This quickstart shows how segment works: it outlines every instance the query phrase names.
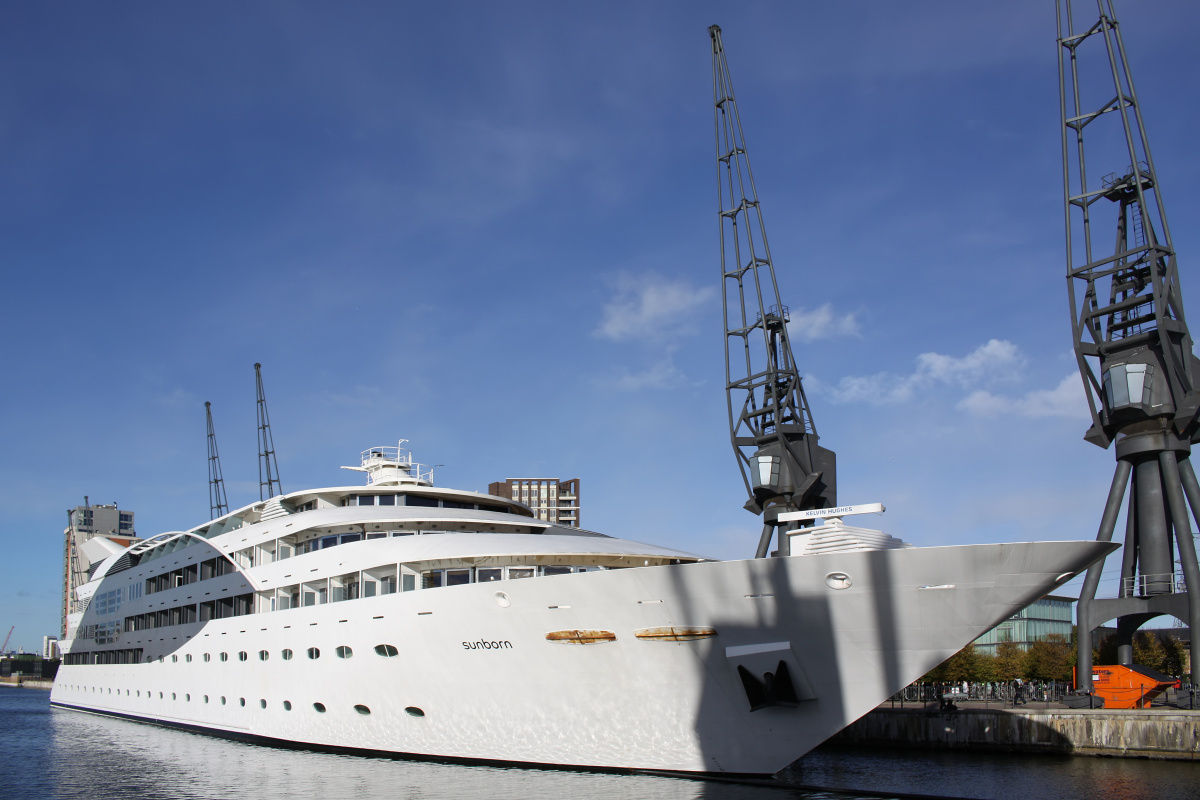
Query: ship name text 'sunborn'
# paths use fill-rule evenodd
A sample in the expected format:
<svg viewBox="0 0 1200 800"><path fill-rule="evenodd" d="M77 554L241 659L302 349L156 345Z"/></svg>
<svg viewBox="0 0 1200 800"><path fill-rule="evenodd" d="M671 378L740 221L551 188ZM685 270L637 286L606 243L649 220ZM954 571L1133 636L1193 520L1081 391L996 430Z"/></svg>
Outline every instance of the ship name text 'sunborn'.
<svg viewBox="0 0 1200 800"><path fill-rule="evenodd" d="M473 642L462 642L463 649L474 650L481 649L485 650L508 649L514 648L510 641L505 640L499 641L488 641L481 640Z"/></svg>

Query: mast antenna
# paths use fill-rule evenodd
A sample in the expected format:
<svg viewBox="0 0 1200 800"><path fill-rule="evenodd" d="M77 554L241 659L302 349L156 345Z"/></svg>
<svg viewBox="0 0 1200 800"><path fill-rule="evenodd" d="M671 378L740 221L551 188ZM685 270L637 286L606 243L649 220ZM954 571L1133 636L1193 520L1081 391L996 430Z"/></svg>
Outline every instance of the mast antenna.
<svg viewBox="0 0 1200 800"><path fill-rule="evenodd" d="M261 363L254 363L256 377L259 463L260 491L260 501L283 493L281 486L271 430L261 372Z"/></svg>
<svg viewBox="0 0 1200 800"><path fill-rule="evenodd" d="M714 102L724 320L727 405L731 442L749 498L744 508L763 517L764 526L755 557L767 557L776 530L779 556L790 555L788 531L813 522L780 522L779 513L836 507L836 453L819 446L817 431L793 356L788 333L789 311L781 302L719 26L709 27L713 58Z"/></svg>
<svg viewBox="0 0 1200 800"><path fill-rule="evenodd" d="M207 429L208 461L210 508L210 519L215 519L228 513L228 507L211 411L211 402L205 402Z"/></svg>
<svg viewBox="0 0 1200 800"><path fill-rule="evenodd" d="M1099 541L1111 541L1121 505L1126 502L1126 528L1117 598L1095 599L1104 561L1091 565L1079 598L1077 675L1080 691L1092 689L1092 630L1115 617L1118 662L1131 665L1133 633L1148 620L1164 614L1200 626L1200 572L1187 504L1195 517L1200 509L1200 487L1189 458L1192 444L1200 440L1200 367L1186 323L1175 254L1131 70L1111 0L1094 0L1098 15L1075 26L1071 0L1057 0L1057 12L1067 269L1074 347L1093 423L1083 438L1107 450L1115 442L1116 468L1098 531ZM1200 684L1200 636L1191 637L1191 683ZM1174 564L1177 546L1183 581L1177 580ZM1092 162L1085 160L1085 132Z"/></svg>

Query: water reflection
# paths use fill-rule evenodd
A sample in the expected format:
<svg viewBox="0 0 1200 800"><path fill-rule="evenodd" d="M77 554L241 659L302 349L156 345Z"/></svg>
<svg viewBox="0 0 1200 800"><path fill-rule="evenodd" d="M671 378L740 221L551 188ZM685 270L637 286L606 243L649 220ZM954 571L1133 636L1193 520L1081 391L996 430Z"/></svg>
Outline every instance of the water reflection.
<svg viewBox="0 0 1200 800"><path fill-rule="evenodd" d="M665 777L432 764L296 751L250 745L114 719L48 708L48 692L0 687L0 797L28 796L46 800L221 798L323 800L331 798L425 800L473 798L589 798L627 800L742 800L854 798L877 792L1020 800L1050 799L1191 800L1200 784L1200 763L1128 759L824 747L810 753L779 776L792 783L850 791L821 792L696 781Z"/></svg>
<svg viewBox="0 0 1200 800"><path fill-rule="evenodd" d="M709 783L666 777L510 768L464 766L348 756L257 746L83 713L49 708L47 692L0 688L0 796L28 795L57 800L93 800L97 797L175 800L192 798L322 800L333 798L424 800L474 798L603 798L607 800L690 800L697 797L718 800L766 800L770 798L834 798L830 793Z"/></svg>

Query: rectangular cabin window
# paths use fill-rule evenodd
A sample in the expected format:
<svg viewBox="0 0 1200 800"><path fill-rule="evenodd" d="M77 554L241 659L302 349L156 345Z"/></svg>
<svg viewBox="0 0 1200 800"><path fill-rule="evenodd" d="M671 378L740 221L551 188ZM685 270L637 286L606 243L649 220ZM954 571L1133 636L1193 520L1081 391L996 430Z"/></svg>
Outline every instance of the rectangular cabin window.
<svg viewBox="0 0 1200 800"><path fill-rule="evenodd" d="M339 537L335 535L331 536L322 537L320 541L320 547L323 549L335 546L339 543Z"/></svg>
<svg viewBox="0 0 1200 800"><path fill-rule="evenodd" d="M503 576L503 568L479 568L477 571L477 582L488 582L501 580Z"/></svg>
<svg viewBox="0 0 1200 800"><path fill-rule="evenodd" d="M378 505L385 506L393 506L396 504L396 500L395 495L382 495L378 497Z"/></svg>
<svg viewBox="0 0 1200 800"><path fill-rule="evenodd" d="M535 567L508 567L508 579L515 579L530 578L534 577L535 571Z"/></svg>
<svg viewBox="0 0 1200 800"><path fill-rule="evenodd" d="M441 571L427 571L422 573L422 589L437 588L443 586Z"/></svg>
<svg viewBox="0 0 1200 800"><path fill-rule="evenodd" d="M543 569L543 575L547 576L556 575L569 574L573 571L571 567L567 566L545 566Z"/></svg>
<svg viewBox="0 0 1200 800"><path fill-rule="evenodd" d="M311 591L305 591L303 594L303 605L307 607L308 606L312 606L316 604L316 593Z"/></svg>
<svg viewBox="0 0 1200 800"><path fill-rule="evenodd" d="M443 508L460 509L474 509L475 507L473 503L468 503L449 500L445 500L441 503Z"/></svg>
<svg viewBox="0 0 1200 800"><path fill-rule="evenodd" d="M291 546L280 543L277 549L278 559L281 560L286 559L291 557L293 553L293 549Z"/></svg>
<svg viewBox="0 0 1200 800"><path fill-rule="evenodd" d="M363 495L358 497L358 506L371 506L375 505L375 496L371 495Z"/></svg>
<svg viewBox="0 0 1200 800"><path fill-rule="evenodd" d="M462 585L471 583L471 569L453 569L445 571L446 577L446 586Z"/></svg>
<svg viewBox="0 0 1200 800"><path fill-rule="evenodd" d="M340 543L343 544L355 542L362 540L362 534L345 534L341 535L340 539Z"/></svg>
<svg viewBox="0 0 1200 800"><path fill-rule="evenodd" d="M415 590L415 580L416 576L412 574L405 574L402 576L403 580L403 591L407 592ZM393 587L394 589L394 582Z"/></svg>
<svg viewBox="0 0 1200 800"><path fill-rule="evenodd" d="M387 538L388 534L385 532L378 533L369 533L366 538L369 540L384 538Z"/></svg>
<svg viewBox="0 0 1200 800"><path fill-rule="evenodd" d="M438 507L438 502L435 498L413 495L407 495L406 503L408 506L427 507Z"/></svg>

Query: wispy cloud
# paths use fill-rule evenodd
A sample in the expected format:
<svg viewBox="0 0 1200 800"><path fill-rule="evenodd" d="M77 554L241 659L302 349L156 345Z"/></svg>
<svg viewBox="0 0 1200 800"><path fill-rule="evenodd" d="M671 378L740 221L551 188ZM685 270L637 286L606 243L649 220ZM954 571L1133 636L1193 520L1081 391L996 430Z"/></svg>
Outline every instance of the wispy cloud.
<svg viewBox="0 0 1200 800"><path fill-rule="evenodd" d="M708 302L715 294L713 287L697 287L683 279L673 279L652 273L620 273L614 281L614 295L603 307L600 321L593 333L597 337L619 342L628 341L663 342L694 334L698 331L695 312Z"/></svg>
<svg viewBox="0 0 1200 800"><path fill-rule="evenodd" d="M842 378L836 385L825 386L810 378L809 383L815 390L826 394L839 403L863 402L875 405L897 404L912 401L919 392L947 385L967 389L977 386L1015 380L1027 362L1015 344L1007 341L993 339L963 357L956 357L933 352L920 354L916 360L916 368L911 374L905 375L883 372L867 376L850 376Z"/></svg>
<svg viewBox="0 0 1200 800"><path fill-rule="evenodd" d="M822 339L846 337L861 337L861 329L854 312L839 315L834 312L832 304L826 303L812 311L802 308L791 311L791 318L788 324L788 332L792 339L805 342Z"/></svg>
<svg viewBox="0 0 1200 800"><path fill-rule="evenodd" d="M611 385L618 390L630 392L646 389L667 389L687 384L688 380L686 376L674 363L669 351L665 358L655 363L645 370L640 372L624 372L611 381Z"/></svg>
<svg viewBox="0 0 1200 800"><path fill-rule="evenodd" d="M1057 417L1084 420L1090 417L1078 374L1073 373L1066 376L1055 388L1034 390L1018 397L999 396L983 389L974 391L959 403L958 407L976 416L987 417L1010 415L1033 418Z"/></svg>

